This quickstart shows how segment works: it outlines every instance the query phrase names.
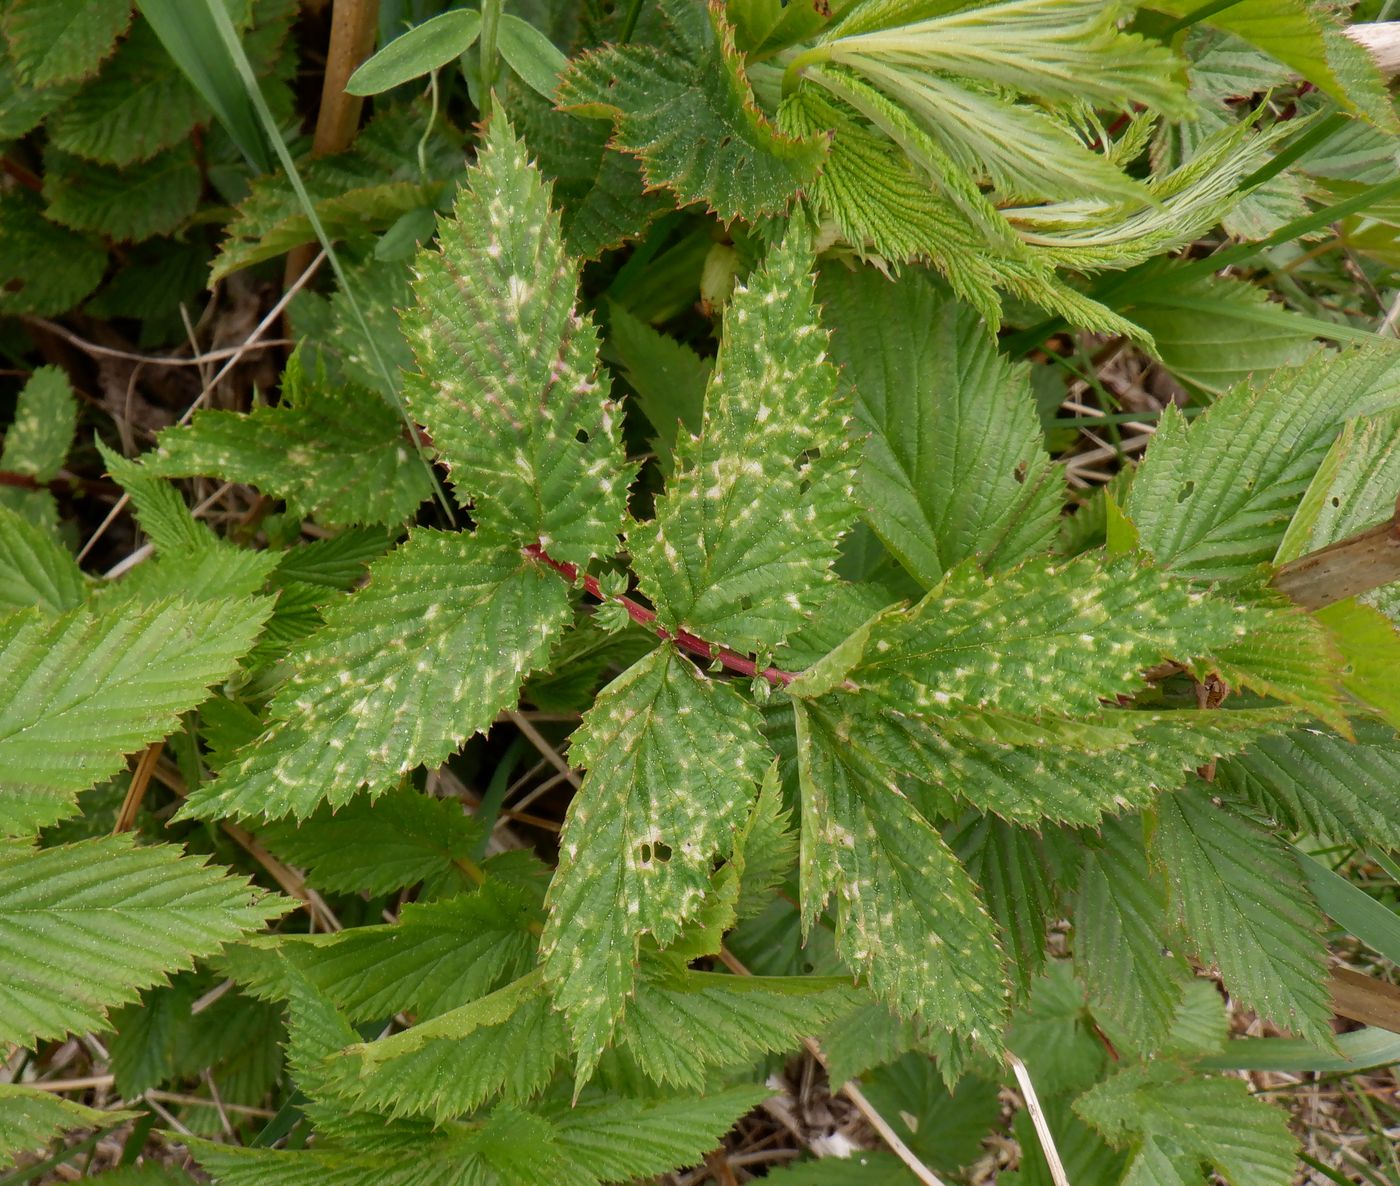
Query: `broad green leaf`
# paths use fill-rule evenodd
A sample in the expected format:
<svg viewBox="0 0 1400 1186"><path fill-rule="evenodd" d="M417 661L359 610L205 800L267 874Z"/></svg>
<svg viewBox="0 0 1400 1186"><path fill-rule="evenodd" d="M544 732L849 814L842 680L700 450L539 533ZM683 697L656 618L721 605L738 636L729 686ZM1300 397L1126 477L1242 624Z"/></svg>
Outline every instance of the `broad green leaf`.
<svg viewBox="0 0 1400 1186"><path fill-rule="evenodd" d="M609 146L613 126L607 121L592 120L562 112L529 91L512 98L511 115L544 174L554 182L553 200L559 209L566 246L571 254L585 260L597 259L608 250L640 237L655 220L674 208L666 190L647 190L640 163L634 156Z"/></svg>
<svg viewBox="0 0 1400 1186"><path fill-rule="evenodd" d="M1259 811L1282 822L1291 832L1308 832L1361 846L1376 843L1390 849L1400 849L1400 802L1391 790L1400 778L1400 738L1392 728L1364 719L1354 720L1355 742L1316 728L1299 729L1282 736L1260 740L1239 756L1218 763L1216 783L1253 804Z"/></svg>
<svg viewBox="0 0 1400 1186"><path fill-rule="evenodd" d="M1016 1011L1007 1034L1007 1044L1034 1072L1034 1080L1044 1100L1072 1097L1101 1078L1110 1063L1108 1051L1094 1026L1082 985L1074 977L1069 960L1052 960L1035 984L1028 1006Z"/></svg>
<svg viewBox="0 0 1400 1186"><path fill-rule="evenodd" d="M456 495L480 525L525 543L539 542L557 560L579 563L615 552L630 472L621 452L619 408L607 398L607 378L598 371L596 328L578 308L578 266L564 251L558 217L549 207L549 189L503 120L493 120L487 143L458 198L453 218L441 227L438 250L422 253L416 263L415 305L402 320L421 373L405 385L409 406L449 466Z"/></svg>
<svg viewBox="0 0 1400 1186"><path fill-rule="evenodd" d="M232 674L241 656L250 648L270 608L264 599L224 599L192 603L169 601L148 605L119 605L102 614L78 608L53 619L34 609L0 617L0 834L22 835L73 813L75 794L120 771L126 756L174 730L179 716L204 700L207 688Z"/></svg>
<svg viewBox="0 0 1400 1186"><path fill-rule="evenodd" d="M400 548L372 566L366 588L324 610L325 624L294 659L294 670L273 701L269 730L211 783L193 792L182 810L187 817L210 818L227 815L306 818L322 801L338 807L365 789L374 796L419 764L438 765L515 700L525 675L546 665L551 645L570 618L567 588L556 575L523 558L518 548L484 537L419 530Z"/></svg>
<svg viewBox="0 0 1400 1186"><path fill-rule="evenodd" d="M167 477L207 475L255 486L270 496L287 500L289 514L334 525L404 522L431 493L430 479L404 434L401 417L376 394L356 386L332 387L323 374L307 373L299 353L290 360L282 380L281 401L276 408L257 407L247 414L209 410L197 412L190 425L164 430L145 462L148 471Z"/></svg>
<svg viewBox="0 0 1400 1186"><path fill-rule="evenodd" d="M1024 366L1013 368L998 351L984 326L970 309L940 294L921 274L909 270L893 283L871 267L852 272L837 268L824 271L818 291L827 325L833 330L832 356L855 387L858 420L870 435L864 447L860 486L866 518L888 548L920 583L930 588L957 563L974 556L988 569L1008 567L1047 547L1057 529L1064 498L1063 479L1046 454Z"/></svg>
<svg viewBox="0 0 1400 1186"><path fill-rule="evenodd" d="M26 313L50 317L67 312L98 286L107 265L107 251L96 237L72 231L43 218L39 197L17 186L0 193L0 314Z"/></svg>
<svg viewBox="0 0 1400 1186"><path fill-rule="evenodd" d="M0 55L0 139L7 141L20 139L40 124L45 118L69 99L79 86L77 81L42 87L33 87L23 82L13 61L6 55Z"/></svg>
<svg viewBox="0 0 1400 1186"><path fill-rule="evenodd" d="M500 18L497 33L497 46L502 58L523 82L543 98L552 101L561 75L567 64L567 59L546 36L527 21L505 12Z"/></svg>
<svg viewBox="0 0 1400 1186"><path fill-rule="evenodd" d="M170 57L150 24L140 21L112 57L104 65L98 77L80 91L51 117L47 124L51 144L57 149L106 164L130 165L184 141L195 126L208 118L208 109Z"/></svg>
<svg viewBox="0 0 1400 1186"><path fill-rule="evenodd" d="M945 838L973 879L997 924L999 938L1008 955L1009 970L1016 992L1027 995L1046 958L1047 929L1057 913L1057 891L1039 836L981 811L968 811L958 823L944 831ZM977 792L969 788L970 797L977 798Z"/></svg>
<svg viewBox="0 0 1400 1186"><path fill-rule="evenodd" d="M1205 581L1244 581L1273 557L1291 515L1345 419L1395 407L1400 352L1388 344L1333 353L1321 351L1302 367L1277 372L1255 387L1237 386L1191 423L1168 408L1135 478L1125 509L1138 528L1143 547L1179 575Z"/></svg>
<svg viewBox="0 0 1400 1186"><path fill-rule="evenodd" d="M838 951L852 970L868 976L871 989L905 1016L917 1015L934 1025L953 1029L992 1049L999 1044L1005 996L1002 962L992 922L969 876L934 828L913 808L879 755L848 734L845 723L818 704L797 703L796 719L799 769L802 789L801 892L804 923L808 930L834 894Z"/></svg>
<svg viewBox="0 0 1400 1186"><path fill-rule="evenodd" d="M826 148L820 139L797 140L777 131L757 106L729 27L718 5L706 9L687 0L662 0L664 30L660 45L605 46L573 60L558 89L559 106L582 115L610 119L615 123L614 145L639 157L647 186L671 188L681 206L701 201L725 221L781 212L819 169Z"/></svg>
<svg viewBox="0 0 1400 1186"><path fill-rule="evenodd" d="M1237 1078L1189 1075L1178 1065L1165 1061L1149 1065L1125 1067L1076 1101L1074 1110L1101 1131L1114 1145L1131 1148L1133 1156L1123 1183L1135 1186L1192 1186L1200 1181L1200 1162L1209 1163L1230 1186L1275 1186L1293 1179L1296 1169L1296 1147L1285 1111L1251 1095L1247 1083Z"/></svg>
<svg viewBox="0 0 1400 1186"><path fill-rule="evenodd" d="M1183 958L1167 951L1167 887L1159 872L1149 867L1140 816L1104 819L1097 836L1085 844L1074 909L1074 959L1076 971L1094 1005L1126 1033L1135 1048L1145 1053L1157 1050L1166 1037L1182 997L1183 984L1190 974Z"/></svg>
<svg viewBox="0 0 1400 1186"><path fill-rule="evenodd" d="M922 1053L910 1053L866 1077L861 1090L896 1132L924 1163L937 1171L953 1173L984 1155L983 1136L998 1125L1000 1109L997 1086L985 1079L967 1075L952 1092L944 1085L932 1060Z"/></svg>
<svg viewBox="0 0 1400 1186"><path fill-rule="evenodd" d="M714 365L689 346L652 328L615 303L609 309L607 346L636 395L636 403L654 429L659 464L669 467L680 432L697 433L702 425L705 393Z"/></svg>
<svg viewBox="0 0 1400 1186"><path fill-rule="evenodd" d="M53 479L63 464L73 440L77 415L76 398L63 370L56 366L41 366L34 371L19 393L13 419L6 430L0 450L0 468L46 481Z"/></svg>
<svg viewBox="0 0 1400 1186"><path fill-rule="evenodd" d="M1400 683L1395 676L1400 667L1400 634L1395 623L1377 609L1354 598L1348 598L1317 610L1313 616L1326 627L1331 640L1342 656L1341 683L1348 693L1373 711L1394 728L1400 728Z"/></svg>
<svg viewBox="0 0 1400 1186"><path fill-rule="evenodd" d="M1326 956L1321 917L1286 844L1224 804L1214 803L1201 783L1175 794L1161 797L1150 830L1151 857L1170 882L1171 911L1188 944L1205 961L1217 966L1227 987L1244 1005L1326 1047L1331 1045L1331 1008L1326 986Z"/></svg>
<svg viewBox="0 0 1400 1186"><path fill-rule="evenodd" d="M293 907L294 903L252 888L245 879L225 876L224 869L187 856L175 845L135 846L129 836L115 836L38 850L15 844L0 847L0 1041L29 1044L102 1028L107 1009L135 1000L140 989L162 982L167 973L187 967Z"/></svg>
<svg viewBox="0 0 1400 1186"><path fill-rule="evenodd" d="M466 813L462 804L454 799L435 799L408 788L389 791L372 801L360 797L334 811L324 807L298 824L283 822L260 829L259 840L293 865L306 870L313 885L328 891L382 895L426 881L431 888L456 889L471 885L471 872L466 864L483 833L481 824Z"/></svg>
<svg viewBox="0 0 1400 1186"><path fill-rule="evenodd" d="M161 151L145 161L123 167L96 164L52 150L46 157L43 195L47 202L46 216L73 229L101 234L116 242L138 241L177 230L195 211L204 183L192 143L185 142Z"/></svg>
<svg viewBox="0 0 1400 1186"><path fill-rule="evenodd" d="M430 73L457 58L474 44L480 31L481 15L478 10L456 9L434 17L397 36L356 69L346 84L345 90L352 95L375 95Z"/></svg>
<svg viewBox="0 0 1400 1186"><path fill-rule="evenodd" d="M839 540L854 518L854 466L845 401L838 392L838 373L826 358L824 334L817 323L809 253L795 233L773 252L727 304L719 355L706 393L704 419L699 435L681 434L673 476L656 504L656 518L629 531L628 540L639 585L653 603L663 626L692 630L707 640L750 651L775 646L805 622L828 591Z"/></svg>
<svg viewBox="0 0 1400 1186"><path fill-rule="evenodd" d="M1011 571L989 577L967 562L954 569L916 607L884 616L871 633L862 658L846 672L850 683L903 713L945 718L970 709L1035 716L1047 710L1063 714L1096 712L1101 701L1141 690L1143 670L1170 657L1187 663L1247 634L1248 611L1188 589L1183 582L1130 557L1105 564L1092 555L1060 563L1034 559Z"/></svg>
<svg viewBox="0 0 1400 1186"><path fill-rule="evenodd" d="M1397 122L1385 96L1384 83L1374 62L1361 50L1342 36L1331 14L1306 0L1237 0L1199 18L1205 23L1234 34L1279 60L1337 101L1343 107L1362 114L1382 128L1393 131ZM1151 7L1183 18L1202 8L1195 0L1152 0Z"/></svg>
<svg viewBox="0 0 1400 1186"><path fill-rule="evenodd" d="M4 12L3 23L8 53L20 76L30 86L41 87L84 79L94 73L99 65L112 51L117 39L126 29L131 17L130 0L75 0L57 4L44 0L12 0Z"/></svg>
<svg viewBox="0 0 1400 1186"><path fill-rule="evenodd" d="M761 740L758 712L730 689L705 677L667 645L633 666L603 691L570 742L570 760L588 772L570 807L561 839L560 862L548 895L550 912L541 947L556 1003L568 1016L577 1052L580 1084L594 1068L633 988L639 937L650 933L661 945L672 941L706 904L713 861L731 857L768 759Z"/></svg>
<svg viewBox="0 0 1400 1186"><path fill-rule="evenodd" d="M785 805L776 763L766 773L753 809L740 840L739 848L742 855L742 866L735 910L737 921L759 916L768 907L773 895L796 865L798 844L791 814Z"/></svg>
<svg viewBox="0 0 1400 1186"><path fill-rule="evenodd" d="M46 1148L53 1139L66 1130L81 1128L105 1128L122 1124L136 1117L140 1113L120 1110L104 1111L71 1101L54 1092L15 1084L0 1084L0 1170L14 1164L16 1154L34 1152Z"/></svg>
<svg viewBox="0 0 1400 1186"><path fill-rule="evenodd" d="M336 935L287 936L274 940L256 940L226 953L221 964L228 974L260 997L283 999L289 991L286 968L290 966L355 1022L370 1021L405 1010L424 1020L474 1002L528 972L535 962L542 885L534 891L493 876L479 890L432 902L405 903L397 923L350 928Z"/></svg>
<svg viewBox="0 0 1400 1186"><path fill-rule="evenodd" d="M86 595L86 582L72 555L48 534L5 506L0 505L0 614L33 607L55 615L76 608Z"/></svg>
<svg viewBox="0 0 1400 1186"><path fill-rule="evenodd" d="M716 1070L740 1071L750 1067L766 1054L797 1053L803 1041L863 1000L844 977L793 976L789 977L740 976L684 969L677 958L658 963L643 974L618 1029L618 1044L653 1082L700 1092ZM725 1034L723 1044L695 1042L695 1034Z"/></svg>
<svg viewBox="0 0 1400 1186"><path fill-rule="evenodd" d="M1302 364L1315 347L1319 328L1270 297L1266 288L1248 281L1212 275L1185 285L1144 286L1144 297L1130 308L1133 319L1152 335L1161 362L1176 378L1217 397L1252 376L1262 376L1278 368Z"/></svg>

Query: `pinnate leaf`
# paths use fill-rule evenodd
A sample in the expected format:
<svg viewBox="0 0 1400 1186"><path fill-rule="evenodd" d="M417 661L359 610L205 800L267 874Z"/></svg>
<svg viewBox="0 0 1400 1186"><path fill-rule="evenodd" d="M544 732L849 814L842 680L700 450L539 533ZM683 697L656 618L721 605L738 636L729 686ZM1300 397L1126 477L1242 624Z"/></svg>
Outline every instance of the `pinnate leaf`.
<svg viewBox="0 0 1400 1186"><path fill-rule="evenodd" d="M919 814L897 784L887 764L823 704L797 704L798 761L802 791L801 892L804 921L808 929L834 894L838 952L852 969L868 976L871 989L905 1016L919 1015L932 1024L955 1030L993 1049L999 1044L1005 993L1001 957L991 920L970 878L936 830Z"/></svg>
<svg viewBox="0 0 1400 1186"><path fill-rule="evenodd" d="M634 984L638 939L648 933L663 945L679 936L683 922L694 918L710 894L712 862L731 856L768 760L756 710L725 685L711 681L667 645L637 663L602 692L571 741L570 760L588 772L570 807L561 839L560 863L549 893L550 912L542 944L545 971L557 1003L570 1019L581 1081L596 1064Z"/></svg>
<svg viewBox="0 0 1400 1186"><path fill-rule="evenodd" d="M267 895L170 845L138 847L125 834L39 850L16 844L0 846L0 1041L24 1044L101 1028L107 1009L135 1000L140 989L163 982L167 973L193 966L194 957L208 956L294 906L289 900Z"/></svg>
<svg viewBox="0 0 1400 1186"><path fill-rule="evenodd" d="M364 790L377 795L418 764L438 765L515 700L526 674L547 664L550 646L571 617L566 586L553 574L525 559L516 547L476 535L420 530L388 557L371 566L368 586L324 610L325 626L307 641L291 676L272 701L272 722L267 731L211 782L191 795L182 811L196 819L226 815L305 818L323 801L337 807Z"/></svg>
<svg viewBox="0 0 1400 1186"><path fill-rule="evenodd" d="M607 380L598 370L598 334L590 319L577 308L579 265L565 254L558 216L549 208L550 190L503 120L495 120L449 221L441 227L438 249L419 254L414 307L404 314L404 328L421 372L405 386L412 414L427 428L450 471L457 496L481 525L525 543L539 541L557 560L579 563L615 552L630 472L621 453L619 409L607 399Z"/></svg>
<svg viewBox="0 0 1400 1186"><path fill-rule="evenodd" d="M854 461L846 405L837 388L838 373L825 356L825 335L817 323L808 249L796 233L771 252L760 269L734 295L726 309L720 352L706 392L703 424L698 437L682 433L674 475L657 503L656 518L628 532L634 568L663 625L690 630L709 640L749 651L775 646L805 622L827 591L839 540L854 519Z"/></svg>

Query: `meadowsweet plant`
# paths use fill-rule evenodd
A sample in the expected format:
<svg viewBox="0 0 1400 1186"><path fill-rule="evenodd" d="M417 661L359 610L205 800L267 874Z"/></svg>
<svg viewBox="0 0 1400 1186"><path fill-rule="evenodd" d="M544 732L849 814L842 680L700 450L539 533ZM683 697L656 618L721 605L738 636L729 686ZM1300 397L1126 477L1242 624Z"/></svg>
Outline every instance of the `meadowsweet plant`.
<svg viewBox="0 0 1400 1186"><path fill-rule="evenodd" d="M313 139L300 135L291 5L7 1L0 112L8 181L0 196L6 351L19 371L0 465L0 1162L28 1182L64 1163L134 1184L477 1186L767 1179L789 1186L975 1182L1093 1186L1283 1186L1301 1171L1297 1124L1238 1071L1357 1072L1400 1059L1388 960L1400 958L1393 899L1349 877L1359 867L1400 872L1400 351L1376 326L1393 295L1396 117L1380 71L1331 5L1060 0L637 1L624 5L384 5L376 54L325 94ZM132 428L132 398L82 401L82 356L171 367L91 340L97 323L143 347L169 341L209 262L219 292L271 292L287 334L273 390L218 397L207 370L176 411ZM728 1156L800 1056L863 1121L853 1158ZM328 79L347 39L377 32L337 1ZM1105 376L1126 357L1159 386L1126 396Z"/></svg>

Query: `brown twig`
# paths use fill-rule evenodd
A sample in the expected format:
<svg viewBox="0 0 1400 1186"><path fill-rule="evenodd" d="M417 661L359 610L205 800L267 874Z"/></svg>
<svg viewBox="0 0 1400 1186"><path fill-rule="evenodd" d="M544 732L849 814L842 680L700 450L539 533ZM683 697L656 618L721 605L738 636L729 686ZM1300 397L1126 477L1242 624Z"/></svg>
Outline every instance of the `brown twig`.
<svg viewBox="0 0 1400 1186"><path fill-rule="evenodd" d="M671 642L688 653L720 664L734 673L751 677L761 677L774 687L783 687L795 680L799 673L782 670L772 666L760 669L752 658L706 641L682 629L673 631L658 625L656 612L625 596L610 596L602 590L596 578L582 573L576 565L556 560L536 543L523 549L525 555L549 566L572 584L581 584L587 594L602 602L614 602L624 607L632 620L662 640Z"/></svg>
<svg viewBox="0 0 1400 1186"><path fill-rule="evenodd" d="M1328 984L1334 1013L1347 1018L1394 1032L1400 1033L1400 989L1389 983L1343 968L1334 968Z"/></svg>
<svg viewBox="0 0 1400 1186"><path fill-rule="evenodd" d="M114 834L124 833L132 828L159 758L164 748L164 741L159 741L150 745L142 754L132 775L128 790L120 807L113 830Z"/></svg>

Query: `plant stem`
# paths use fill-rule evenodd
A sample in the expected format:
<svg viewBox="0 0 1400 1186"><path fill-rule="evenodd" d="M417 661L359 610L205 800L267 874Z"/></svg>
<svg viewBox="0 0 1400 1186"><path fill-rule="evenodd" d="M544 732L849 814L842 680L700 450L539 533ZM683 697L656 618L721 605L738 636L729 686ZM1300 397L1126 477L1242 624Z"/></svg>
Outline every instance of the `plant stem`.
<svg viewBox="0 0 1400 1186"><path fill-rule="evenodd" d="M581 584L585 592L601 602L615 602L623 606L632 620L660 639L674 643L678 648L696 656L718 662L729 671L750 677L761 677L774 687L784 687L797 678L798 673L771 667L760 669L752 658L726 648L712 644L684 630L670 630L657 624L656 612L625 596L610 596L602 590L596 578L581 572L576 565L553 559L538 543L522 549L525 555L547 565L572 584Z"/></svg>
<svg viewBox="0 0 1400 1186"><path fill-rule="evenodd" d="M481 24L479 36L480 72L479 116L482 126L489 122L493 106L492 92L496 78L497 34L501 9L501 0L483 0L481 8Z"/></svg>

